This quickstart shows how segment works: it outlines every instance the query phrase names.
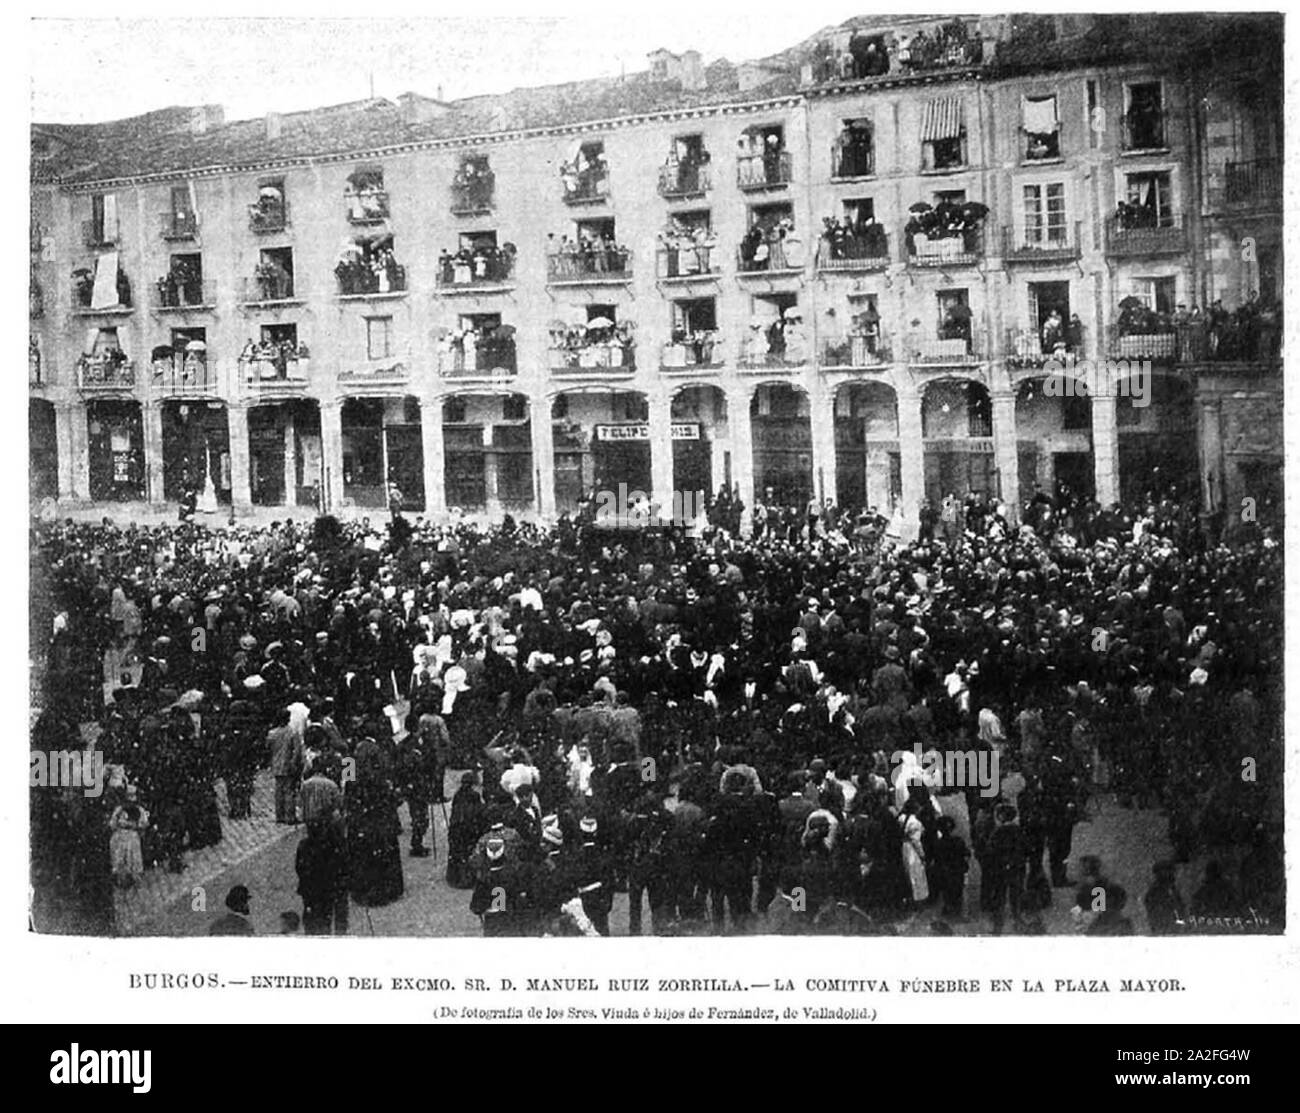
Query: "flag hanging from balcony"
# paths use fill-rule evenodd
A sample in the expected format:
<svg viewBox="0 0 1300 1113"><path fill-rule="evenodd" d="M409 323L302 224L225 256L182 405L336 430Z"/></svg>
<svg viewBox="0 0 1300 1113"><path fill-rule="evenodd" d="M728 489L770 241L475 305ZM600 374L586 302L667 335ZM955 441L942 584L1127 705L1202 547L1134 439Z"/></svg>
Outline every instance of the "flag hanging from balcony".
<svg viewBox="0 0 1300 1113"><path fill-rule="evenodd" d="M1058 131L1057 105L1055 95L1039 98L1025 98L1023 102L1023 125L1025 132L1034 135L1049 135Z"/></svg>
<svg viewBox="0 0 1300 1113"><path fill-rule="evenodd" d="M112 307L118 304L117 280L119 261L119 253L115 251L104 253L97 258L96 264L91 306L96 309Z"/></svg>
<svg viewBox="0 0 1300 1113"><path fill-rule="evenodd" d="M922 121L921 142L930 142L960 138L963 121L961 97L943 97L934 99L927 103Z"/></svg>

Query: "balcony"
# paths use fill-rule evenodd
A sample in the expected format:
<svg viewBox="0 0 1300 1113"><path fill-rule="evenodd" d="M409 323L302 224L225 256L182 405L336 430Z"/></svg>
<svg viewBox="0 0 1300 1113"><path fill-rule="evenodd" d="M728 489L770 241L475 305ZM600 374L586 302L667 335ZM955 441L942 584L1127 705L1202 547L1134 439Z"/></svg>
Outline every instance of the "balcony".
<svg viewBox="0 0 1300 1113"><path fill-rule="evenodd" d="M85 246L92 249L101 249L115 247L120 241L120 231L116 228L106 228L102 222L94 220L87 220L82 222L82 239Z"/></svg>
<svg viewBox="0 0 1300 1113"><path fill-rule="evenodd" d="M812 358L807 331L797 317L786 320L756 318L742 336L736 363L737 368L742 371L790 370L808 365Z"/></svg>
<svg viewBox="0 0 1300 1113"><path fill-rule="evenodd" d="M240 384L246 393L265 395L283 394L292 395L305 393L310 380L310 362L305 353L305 347L285 345L277 352L272 345L256 345L241 355L239 360Z"/></svg>
<svg viewBox="0 0 1300 1113"><path fill-rule="evenodd" d="M29 389L40 389L50 385L50 380L44 370L40 351L33 338L29 343Z"/></svg>
<svg viewBox="0 0 1300 1113"><path fill-rule="evenodd" d="M249 226L251 231L258 234L271 234L285 231L289 225L289 207L287 201L282 199L273 203L268 197L258 203L249 206Z"/></svg>
<svg viewBox="0 0 1300 1113"><path fill-rule="evenodd" d="M390 213L388 192L380 189L363 188L344 190L344 198L349 222L353 225L362 226L381 224L388 220Z"/></svg>
<svg viewBox="0 0 1300 1113"><path fill-rule="evenodd" d="M242 279L240 304L248 307L259 306L292 305L301 304L302 299L295 297L295 285L292 277L262 276L256 277Z"/></svg>
<svg viewBox="0 0 1300 1113"><path fill-rule="evenodd" d="M632 375L635 371L635 347L632 343L606 342L597 342L576 346L553 346L550 350L549 364L552 374L568 377L591 375L601 376Z"/></svg>
<svg viewBox="0 0 1300 1113"><path fill-rule="evenodd" d="M863 236L823 237L819 244L816 265L819 274L860 274L886 270L891 263L888 240L882 229L876 236Z"/></svg>
<svg viewBox="0 0 1300 1113"><path fill-rule="evenodd" d="M1177 361L1179 347L1177 334L1171 327L1153 326L1152 331L1136 332L1121 332L1117 326L1110 326L1109 356L1112 360L1147 361L1154 363L1168 364Z"/></svg>
<svg viewBox="0 0 1300 1113"><path fill-rule="evenodd" d="M736 258L737 273L735 277L742 279L768 277L792 277L800 275L805 270L805 263L801 252L793 258L787 255L782 241L775 240L766 242L768 251L765 257L745 257L743 248L738 248Z"/></svg>
<svg viewBox="0 0 1300 1113"><path fill-rule="evenodd" d="M129 283L123 273L119 269L119 281L116 289L117 301L112 304L94 305L94 284L93 279L86 280L74 278L71 294L71 308L74 314L80 316L113 315L125 315L133 312L133 299Z"/></svg>
<svg viewBox="0 0 1300 1113"><path fill-rule="evenodd" d="M1041 337L1036 330L1028 328L1023 329L1009 329L1006 334L1006 360L1008 367L1015 370L1036 369L1042 368L1048 360L1064 361L1070 357L1078 357L1081 352L1062 343L1053 352L1044 352Z"/></svg>
<svg viewBox="0 0 1300 1113"><path fill-rule="evenodd" d="M915 341L909 356L909 361L912 365L920 367L969 366L980 364L981 358L974 334L970 337L960 337L941 339L922 339Z"/></svg>
<svg viewBox="0 0 1300 1113"><path fill-rule="evenodd" d="M712 246L661 247L656 254L656 277L661 281L671 283L711 280L717 278L720 272L718 251Z"/></svg>
<svg viewBox="0 0 1300 1113"><path fill-rule="evenodd" d="M77 362L77 388L86 393L103 392L109 393L133 391L136 383L135 365L118 350L92 355L83 355Z"/></svg>
<svg viewBox="0 0 1300 1113"><path fill-rule="evenodd" d="M436 286L439 294L482 294L508 291L514 287L515 255L512 251L495 249L481 252L464 252L454 255L443 252L438 261Z"/></svg>
<svg viewBox="0 0 1300 1113"><path fill-rule="evenodd" d="M152 308L156 311L163 312L168 311L209 310L215 307L216 301L215 283L208 280L178 279L170 275L155 283L152 289Z"/></svg>
<svg viewBox="0 0 1300 1113"><path fill-rule="evenodd" d="M1260 159L1246 162L1226 162L1225 167L1225 202L1230 205L1252 205L1264 203L1280 204L1283 192L1282 162L1274 159Z"/></svg>
<svg viewBox="0 0 1300 1113"><path fill-rule="evenodd" d="M983 253L983 238L981 229L970 229L960 234L933 239L921 233L916 234L913 238L908 260L909 266L923 268L942 268L977 265L981 260Z"/></svg>
<svg viewBox="0 0 1300 1113"><path fill-rule="evenodd" d="M1212 326L1206 318L1193 318L1184 323L1175 322L1176 360L1179 364L1254 365L1275 363L1281 355L1281 320L1278 314L1266 307L1259 312L1243 319L1242 314L1226 315Z"/></svg>
<svg viewBox="0 0 1300 1113"><path fill-rule="evenodd" d="M166 356L159 355L152 360L152 374L149 385L151 393L161 398L213 396L219 394L218 375L215 365L206 352L185 351Z"/></svg>
<svg viewBox="0 0 1300 1113"><path fill-rule="evenodd" d="M29 319L40 319L44 317L44 298L43 289L39 283L33 279L29 282Z"/></svg>
<svg viewBox="0 0 1300 1113"><path fill-rule="evenodd" d="M547 256L547 284L556 286L577 285L622 284L631 282L633 276L631 252L627 248L620 246L607 247L590 247L553 253Z"/></svg>
<svg viewBox="0 0 1300 1113"><path fill-rule="evenodd" d="M668 162L660 168L658 190L660 196L669 201L682 200L702 197L712 188L711 165L688 162Z"/></svg>
<svg viewBox="0 0 1300 1113"><path fill-rule="evenodd" d="M869 143L852 143L838 142L832 145L831 176L834 180L853 179L871 177L875 175L874 145Z"/></svg>
<svg viewBox="0 0 1300 1113"><path fill-rule="evenodd" d="M1075 222L1030 228L1003 227L1003 255L1005 263L1031 265L1051 265L1073 262L1081 257L1081 223Z"/></svg>
<svg viewBox="0 0 1300 1113"><path fill-rule="evenodd" d="M790 151L777 151L769 153L737 156L737 185L743 192L753 192L786 188L792 181L792 159Z"/></svg>
<svg viewBox="0 0 1300 1113"><path fill-rule="evenodd" d="M404 267L395 264L377 271L363 263L341 273L336 267L338 298L343 301L353 300L378 299L403 296L407 291L407 275Z"/></svg>
<svg viewBox="0 0 1300 1113"><path fill-rule="evenodd" d="M485 338L474 341L468 339L449 342L439 354L439 373L441 377L457 379L470 378L483 378L494 379L514 377L517 373L517 353L514 338Z"/></svg>
<svg viewBox="0 0 1300 1113"><path fill-rule="evenodd" d="M664 344L661 352L660 369L665 373L713 370L723 366L722 342L716 331L704 331L680 337Z"/></svg>
<svg viewBox="0 0 1300 1113"><path fill-rule="evenodd" d="M351 370L339 372L337 378L339 390L345 394L362 395L381 395L406 386L411 381L411 373L406 363L399 360L370 361L374 366L361 370Z"/></svg>
<svg viewBox="0 0 1300 1113"><path fill-rule="evenodd" d="M874 370L882 368L892 362L892 354L884 334L878 329L873 333L852 334L842 339L825 340L819 364L822 370L836 371L847 370Z"/></svg>
<svg viewBox="0 0 1300 1113"><path fill-rule="evenodd" d="M160 214L160 227L161 237L168 242L194 240L198 234L198 223L197 214L190 212L175 212L169 211Z"/></svg>
<svg viewBox="0 0 1300 1113"><path fill-rule="evenodd" d="M1156 217L1146 217L1147 210L1130 210L1127 215L1117 214L1109 218L1106 225L1106 253L1113 257L1139 257L1186 253L1189 247L1182 215L1166 213L1157 224Z"/></svg>

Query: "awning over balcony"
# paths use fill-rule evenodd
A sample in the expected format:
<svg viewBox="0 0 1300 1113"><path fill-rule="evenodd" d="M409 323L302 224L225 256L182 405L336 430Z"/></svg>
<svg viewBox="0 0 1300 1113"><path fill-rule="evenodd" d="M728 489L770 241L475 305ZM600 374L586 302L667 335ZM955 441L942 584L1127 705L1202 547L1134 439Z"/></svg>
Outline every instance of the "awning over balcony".
<svg viewBox="0 0 1300 1113"><path fill-rule="evenodd" d="M922 121L921 136L922 142L931 142L959 138L962 131L963 120L962 101L960 97L942 97L934 99L927 103Z"/></svg>

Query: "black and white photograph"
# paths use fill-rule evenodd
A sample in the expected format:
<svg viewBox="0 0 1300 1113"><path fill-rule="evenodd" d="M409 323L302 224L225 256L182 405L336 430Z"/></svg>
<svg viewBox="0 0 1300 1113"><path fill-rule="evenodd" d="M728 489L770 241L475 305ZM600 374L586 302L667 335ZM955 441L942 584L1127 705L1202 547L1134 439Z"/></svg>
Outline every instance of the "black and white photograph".
<svg viewBox="0 0 1300 1113"><path fill-rule="evenodd" d="M685 951L721 937L892 937L939 954L952 937L1070 937L1057 954L1099 954L1089 937L1233 938L1285 934L1283 263L1284 17L1271 12L880 14L818 1L773 14L675 10L489 18L33 18L31 33L28 480L29 934L103 939L238 936L473 938L487 959L514 940L662 940Z"/></svg>

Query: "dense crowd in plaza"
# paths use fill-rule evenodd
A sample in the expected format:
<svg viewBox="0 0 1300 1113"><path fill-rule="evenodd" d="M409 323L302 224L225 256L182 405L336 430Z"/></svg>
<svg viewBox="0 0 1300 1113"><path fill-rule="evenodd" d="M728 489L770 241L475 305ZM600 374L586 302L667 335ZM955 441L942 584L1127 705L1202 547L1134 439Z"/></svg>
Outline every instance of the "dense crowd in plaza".
<svg viewBox="0 0 1300 1113"><path fill-rule="evenodd" d="M277 821L305 827L295 862L308 932L347 932L349 904L382 905L403 896L402 840L423 857L433 808L448 816L445 877L492 935L606 933L617 893L629 895L629 931L681 932L892 933L926 909L935 932L970 919L982 930L1042 931L1048 906L1073 908L1079 932L1128 934L1140 899L1150 933L1173 933L1248 915L1282 930L1282 549L1265 517L1224 542L1207 540L1194 515L1169 498L1103 512L1060 507L1040 492L1014 527L994 505L928 515L919 539L903 544L884 523L818 508L739 536L740 505L728 497L699 537L668 529L612 530L580 517L548 529L522 524L344 523L148 527L40 522L32 535L35 628L48 634L33 750L98 747L107 765L102 794L32 788L34 883L74 905L82 931L130 931L145 870L184 870L187 854L223 839L217 781L233 820L248 815L259 771L270 768ZM1073 830L1107 804L1164 812L1174 859L1151 862L1133 897L1072 847ZM946 784L930 755L996 756L992 784ZM220 931L248 931L246 894L234 893ZM1198 873L1179 885L1177 865L1193 861Z"/></svg>

